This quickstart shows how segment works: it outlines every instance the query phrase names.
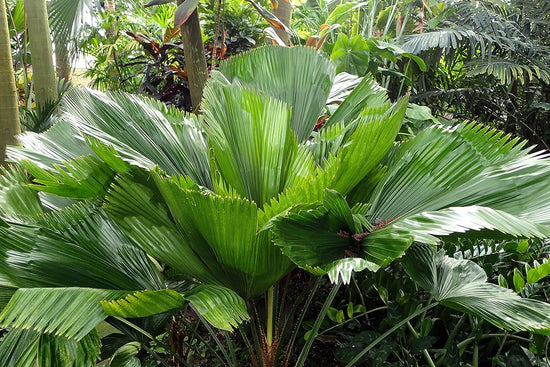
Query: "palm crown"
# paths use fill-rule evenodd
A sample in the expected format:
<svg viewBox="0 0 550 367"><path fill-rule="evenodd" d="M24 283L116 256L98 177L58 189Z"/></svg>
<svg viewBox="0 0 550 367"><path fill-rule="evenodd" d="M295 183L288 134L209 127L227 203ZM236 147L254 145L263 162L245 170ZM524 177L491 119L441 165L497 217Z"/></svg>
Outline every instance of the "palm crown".
<svg viewBox="0 0 550 367"><path fill-rule="evenodd" d="M264 47L223 62L208 84L200 116L187 115L151 100L125 94L76 89L65 95L62 120L44 134L25 133L20 137L23 147L10 147L9 156L18 164L1 177L0 196L3 220L0 224L1 324L12 329L0 346L1 365L23 365L30 360L51 358L45 351L55 347L59 365L91 365L99 355L98 325L105 319L123 329L123 318L141 318L141 327L162 327L166 312L180 308L186 302L216 327L229 330L248 318L245 300L258 296L297 265L319 275L327 273L334 282L348 282L353 270L377 270L403 255L413 243L436 244L439 239L455 235L481 237L548 237L550 233L550 194L548 190L550 163L545 153L533 153L516 140L479 125L465 124L454 127L433 126L405 142L395 143L407 106L407 97L391 103L373 80L336 75L331 62L311 48ZM545 303L524 299L488 282L475 264L446 258L428 246L414 246L402 261L409 275L443 304L481 316L501 327L544 332L550 325L550 307ZM314 129L328 102L340 101L321 128ZM30 182L23 169L34 177Z"/></svg>

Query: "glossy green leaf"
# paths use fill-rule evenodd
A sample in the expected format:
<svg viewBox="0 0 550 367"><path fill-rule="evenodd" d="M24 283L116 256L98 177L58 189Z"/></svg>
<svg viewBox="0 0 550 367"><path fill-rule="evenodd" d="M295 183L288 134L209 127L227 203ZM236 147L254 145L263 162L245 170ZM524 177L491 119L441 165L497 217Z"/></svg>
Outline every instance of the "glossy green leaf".
<svg viewBox="0 0 550 367"><path fill-rule="evenodd" d="M501 328L509 330L520 330L547 333L550 327L550 304L535 300L522 298L512 291L491 283L487 283L487 277L483 269L471 261L454 259L447 256L428 245L418 245L410 248L402 259L402 263L409 276L420 286L429 292L444 306L480 317Z"/></svg>
<svg viewBox="0 0 550 367"><path fill-rule="evenodd" d="M129 294L123 298L109 301L102 301L101 304L106 314L110 316L116 316L126 318L138 318L145 317L174 310L182 307L184 303L184 298L178 293L169 289L153 291L146 290Z"/></svg>
<svg viewBox="0 0 550 367"><path fill-rule="evenodd" d="M38 332L52 334L79 341L92 331L107 315L103 310L100 301L120 298L128 293L123 291L82 288L23 288L16 291L8 304L0 314L0 325L20 329L31 329ZM82 317L83 313L87 317Z"/></svg>
<svg viewBox="0 0 550 367"><path fill-rule="evenodd" d="M128 367L128 364L132 362L141 349L141 344L138 342L129 342L118 348L111 358L108 365L110 367Z"/></svg>
<svg viewBox="0 0 550 367"><path fill-rule="evenodd" d="M231 331L241 323L249 319L249 317L245 301L236 293L227 288L223 287L208 285L201 285L186 293L185 298L189 300L193 308L205 318L210 323L219 329Z"/></svg>
<svg viewBox="0 0 550 367"><path fill-rule="evenodd" d="M309 47L262 47L239 55L221 63L219 70L227 78L229 82L239 84L262 92L284 102L292 111L291 126L298 138L298 142L303 142L309 138L317 121L325 106L334 78L334 66L325 56Z"/></svg>

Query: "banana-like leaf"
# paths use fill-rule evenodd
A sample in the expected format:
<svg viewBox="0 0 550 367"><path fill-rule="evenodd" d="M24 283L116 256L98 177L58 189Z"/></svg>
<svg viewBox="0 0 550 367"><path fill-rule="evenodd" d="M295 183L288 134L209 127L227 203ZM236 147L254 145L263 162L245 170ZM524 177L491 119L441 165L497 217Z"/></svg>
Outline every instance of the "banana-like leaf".
<svg viewBox="0 0 550 367"><path fill-rule="evenodd" d="M321 114L326 103L334 78L335 68L328 58L309 47L273 47L258 48L231 58L221 63L219 71L231 82L261 91L286 103L292 110L291 126L298 138L299 143L309 139L318 118Z"/></svg>
<svg viewBox="0 0 550 367"><path fill-rule="evenodd" d="M185 0L178 6L175 12L174 17L174 26L179 27L186 22L191 15L196 9L199 3L199 0Z"/></svg>
<svg viewBox="0 0 550 367"><path fill-rule="evenodd" d="M108 301L102 301L101 305L108 316L116 316L126 318L140 318L170 311L182 307L184 303L184 298L178 292L168 289L152 291L147 290L129 294L125 298Z"/></svg>
<svg viewBox="0 0 550 367"><path fill-rule="evenodd" d="M193 308L214 326L220 329L231 331L241 323L249 319L245 301L236 293L227 288L223 287L208 285L202 285L195 288L191 291L185 294L185 298L189 300Z"/></svg>
<svg viewBox="0 0 550 367"><path fill-rule="evenodd" d="M550 223L550 212L546 209L550 203L550 191L546 189L550 175L550 161L544 152L530 153L530 149L522 149L524 143L518 143L518 139L510 139L501 132L474 124L465 124L450 128L434 127L424 130L414 138L402 145L389 163L388 172L372 193L369 217L371 221L377 218L384 220L406 216L424 211L432 211L454 206L463 206L476 205L493 208L541 224Z"/></svg>
<svg viewBox="0 0 550 367"><path fill-rule="evenodd" d="M410 248L402 259L402 263L409 276L443 305L453 309L478 316L503 329L530 331L548 334L550 330L550 304L535 300L522 298L511 290L487 282L487 277L483 269L471 261L451 258L436 250L428 245L418 245Z"/></svg>
<svg viewBox="0 0 550 367"><path fill-rule="evenodd" d="M101 345L101 341L96 332L92 331L79 341L77 341L49 334L41 334L31 330L15 329L11 329L3 339L0 345L0 365L7 367L26 367L30 366L45 367L74 367L93 366L99 359Z"/></svg>
<svg viewBox="0 0 550 367"><path fill-rule="evenodd" d="M273 98L236 85L225 86L213 81L204 92L205 98L203 105L206 122L205 129L208 133L210 146L212 146L215 162L223 179L240 195L254 201L260 207L267 201L282 191L289 176L293 161L297 152L297 144L290 128L291 112L285 104Z"/></svg>
<svg viewBox="0 0 550 367"><path fill-rule="evenodd" d="M106 300L111 300L123 297L128 293L124 291L83 288L22 288L17 290L7 305L0 314L0 324L5 327L20 329L29 329L41 333L47 333L79 341L91 332L107 315L104 311L100 302Z"/></svg>

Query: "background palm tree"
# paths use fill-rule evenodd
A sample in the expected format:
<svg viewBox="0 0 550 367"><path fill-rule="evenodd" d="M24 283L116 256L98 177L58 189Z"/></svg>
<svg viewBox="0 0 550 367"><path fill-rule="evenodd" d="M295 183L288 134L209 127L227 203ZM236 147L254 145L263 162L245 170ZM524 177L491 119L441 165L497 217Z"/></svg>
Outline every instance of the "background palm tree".
<svg viewBox="0 0 550 367"><path fill-rule="evenodd" d="M6 146L16 144L16 137L20 132L18 109L18 96L15 81L11 53L11 43L10 43L6 9L4 1L0 5L0 165L5 165L5 150Z"/></svg>
<svg viewBox="0 0 550 367"><path fill-rule="evenodd" d="M56 102L58 98L57 85L55 78L55 72L53 62L52 42L48 19L48 15L45 0L25 0L25 9L28 21L28 29L30 41L30 47L32 55L34 93L38 109L45 109L48 103Z"/></svg>

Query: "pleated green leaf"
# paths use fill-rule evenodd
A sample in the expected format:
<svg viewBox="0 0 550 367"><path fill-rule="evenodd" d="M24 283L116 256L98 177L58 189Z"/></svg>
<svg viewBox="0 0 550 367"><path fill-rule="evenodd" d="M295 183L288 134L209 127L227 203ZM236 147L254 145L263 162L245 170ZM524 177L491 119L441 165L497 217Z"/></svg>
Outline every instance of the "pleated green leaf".
<svg viewBox="0 0 550 367"><path fill-rule="evenodd" d="M203 105L206 123L205 128L209 137L209 142L213 150L214 160L222 179L240 195L253 201L260 207L283 190L289 176L289 172L297 153L297 143L290 127L291 112L285 104L271 97L237 86L224 86L213 81L204 92L205 98Z"/></svg>
<svg viewBox="0 0 550 367"><path fill-rule="evenodd" d="M65 161L62 166L57 164L49 169L43 169L33 162L28 160L24 160L18 163L34 177L33 183L27 186L35 190L75 199L90 199L103 196L108 185L114 175L110 167L105 163L93 156L84 156Z"/></svg>
<svg viewBox="0 0 550 367"><path fill-rule="evenodd" d="M23 170L17 166L13 166L8 169L0 168L0 215L13 218L20 216L28 216L37 215L42 213L42 207L40 201L36 192L25 186L31 182Z"/></svg>
<svg viewBox="0 0 550 367"><path fill-rule="evenodd" d="M373 191L369 213L369 220L379 219L386 220L426 211L433 211L455 206L464 206L477 205L500 210L521 218L528 218L534 222L543 224L550 223L550 212L546 209L550 203L550 191L546 189L550 175L550 162L547 158L547 153L540 152L530 153L530 149L522 149L525 143L518 143L518 139L510 139L501 132L474 124L466 124L451 128L433 127L423 131L414 138L402 145L389 163L386 175Z"/></svg>
<svg viewBox="0 0 550 367"><path fill-rule="evenodd" d="M248 298L264 291L289 270L291 264L270 241L269 233L256 234L258 222L257 216L258 210L255 204L245 199L226 197L185 189L179 186L176 181L155 176L157 184L184 241L189 244L209 268L213 276L218 279L217 284L222 284L236 291L242 296Z"/></svg>
<svg viewBox="0 0 550 367"><path fill-rule="evenodd" d="M53 167L54 164L61 164L67 160L82 156L88 156L94 153L83 140L77 138L78 134L70 125L68 122L61 120L44 133L25 132L17 137L23 147L13 146L7 148L6 153L10 160L17 162L24 160L30 160L41 168L46 169Z"/></svg>
<svg viewBox="0 0 550 367"><path fill-rule="evenodd" d="M458 260L447 256L428 245L419 245L410 248L402 259L402 263L409 276L423 288L429 292L444 306L480 317L501 328L509 330L519 330L546 333L550 332L550 304L535 300L522 298L511 290L487 282L487 277L483 269L476 264L468 260Z"/></svg>
<svg viewBox="0 0 550 367"><path fill-rule="evenodd" d="M0 235L3 239L0 243L0 273L18 287L68 287L77 286L95 288L132 290L149 289L158 289L163 286L159 274L147 255L130 243L129 239L122 232L100 209L79 205L58 212L54 212L35 219L35 223L31 225L12 224L7 228L0 227Z"/></svg>
<svg viewBox="0 0 550 367"><path fill-rule="evenodd" d="M280 216L275 220L273 229L274 237L274 243L282 248L283 253L299 266L303 268L310 267L322 267L345 256L346 250L350 245L352 231L347 225L344 219L332 213L323 205L315 209L311 209L290 211Z"/></svg>
<svg viewBox="0 0 550 367"><path fill-rule="evenodd" d="M346 125L354 121L360 114L362 110L366 108L385 104L389 101L386 91L370 76L365 76L361 81L343 101L329 118L324 127L328 127L332 125L342 123Z"/></svg>
<svg viewBox="0 0 550 367"><path fill-rule="evenodd" d="M99 360L101 341L96 332L92 331L79 341L64 338L49 334L41 334L31 330L15 329L11 329L3 339L0 345L0 365L7 367L27 367L31 366L44 367L85 367L94 366Z"/></svg>
<svg viewBox="0 0 550 367"><path fill-rule="evenodd" d="M92 90L75 88L64 95L64 118L71 123L74 129L84 135L89 136L106 145L110 145L120 154L120 158L134 165L148 169L152 169L156 165L170 174L184 174L189 176L197 183L204 186L211 187L210 171L206 141L202 133L198 128L195 118L186 116L181 112L166 107L162 103L134 95L113 92L106 94Z"/></svg>
<svg viewBox="0 0 550 367"><path fill-rule="evenodd" d="M40 333L53 334L78 341L88 334L107 316L102 307L100 302L106 300L113 300L124 296L128 293L123 291L82 288L23 288L16 291L9 303L0 314L0 324L5 327L33 330Z"/></svg>
<svg viewBox="0 0 550 367"><path fill-rule="evenodd" d="M505 212L478 206L468 206L466 207L454 207L438 211L424 212L394 221L384 229L388 231L407 231L414 241L435 245L442 237L454 234L465 236L469 230L477 232L471 234L477 237L494 237L501 238L507 236L529 238L550 238L550 227L539 225L529 220L516 217Z"/></svg>
<svg viewBox="0 0 550 367"><path fill-rule="evenodd" d="M193 308L200 314L210 323L219 329L231 331L241 323L249 319L246 303L239 295L227 288L223 287L208 285L202 285L195 288L191 291L185 294L185 298L189 300Z"/></svg>
<svg viewBox="0 0 550 367"><path fill-rule="evenodd" d="M174 310L183 307L184 299L178 292L168 289L152 291L148 290L132 293L123 298L110 301L102 301L101 305L108 316L116 316L126 318L138 318L145 317Z"/></svg>
<svg viewBox="0 0 550 367"><path fill-rule="evenodd" d="M116 222L132 242L151 256L182 272L205 282L217 284L219 281L216 276L215 272L218 267L209 268L209 264L201 259L213 257L210 249L200 247L200 243L194 244L185 241L177 227L170 217L166 204L159 202L160 194L146 185L134 181L129 177L125 176L118 178L108 194L105 209ZM171 179L176 180L177 176Z"/></svg>
<svg viewBox="0 0 550 367"><path fill-rule="evenodd" d="M261 91L287 104L292 109L292 119L291 126L298 138L299 143L308 139L326 103L334 79L335 67L326 56L309 47L271 47L258 48L231 58L221 63L219 70L230 82Z"/></svg>
<svg viewBox="0 0 550 367"><path fill-rule="evenodd" d="M399 100L396 104L391 107L382 105L378 108L370 109L365 109L359 119L356 129L348 140L347 145L340 150L336 158L339 162L338 169L334 174L335 180L333 188L337 191L345 195L351 191L358 183L365 178L370 171L376 167L392 147L405 115L408 102L408 96Z"/></svg>

